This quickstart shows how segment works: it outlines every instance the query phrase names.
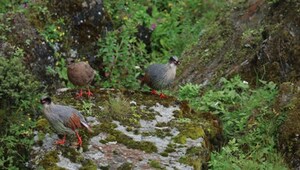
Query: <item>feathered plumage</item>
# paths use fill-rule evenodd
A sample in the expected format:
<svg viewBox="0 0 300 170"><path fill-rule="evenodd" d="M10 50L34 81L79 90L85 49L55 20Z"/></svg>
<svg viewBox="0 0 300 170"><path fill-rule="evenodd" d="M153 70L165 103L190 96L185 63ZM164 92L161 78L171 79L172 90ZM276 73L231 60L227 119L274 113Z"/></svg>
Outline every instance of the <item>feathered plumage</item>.
<svg viewBox="0 0 300 170"><path fill-rule="evenodd" d="M170 86L173 82L175 78L176 74L176 70L177 66L179 63L178 58L175 56L171 57L170 56L169 62L166 64L153 64L149 66L149 67L145 69L145 74L141 79L141 85L147 84L150 88L157 90L161 90L166 88Z"/></svg>
<svg viewBox="0 0 300 170"><path fill-rule="evenodd" d="M86 62L79 62L75 63L74 59L70 58L67 59L68 63L67 72L68 78L72 84L76 85L77 86L87 86L91 83L94 78L95 74L95 72L91 66ZM80 92L77 97L81 97L82 95L82 90L81 88ZM88 96L92 95L88 87L88 93L87 91Z"/></svg>
<svg viewBox="0 0 300 170"><path fill-rule="evenodd" d="M40 100L43 105L43 112L46 118L58 134L64 134L62 135L71 134L75 134L78 139L78 143L80 146L82 142L80 137L77 131L78 129L83 127L87 129L89 132L93 132L88 123L82 114L77 110L69 106L59 105L55 104L52 102L50 97L44 97ZM64 141L59 141L63 143L58 143L63 145Z"/></svg>

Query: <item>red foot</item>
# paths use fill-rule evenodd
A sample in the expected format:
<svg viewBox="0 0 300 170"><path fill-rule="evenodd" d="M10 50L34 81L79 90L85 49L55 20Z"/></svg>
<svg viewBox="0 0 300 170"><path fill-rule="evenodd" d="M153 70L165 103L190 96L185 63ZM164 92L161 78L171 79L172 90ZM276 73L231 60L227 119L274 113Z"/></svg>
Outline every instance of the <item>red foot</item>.
<svg viewBox="0 0 300 170"><path fill-rule="evenodd" d="M161 93L159 94L161 95L159 95L161 99L167 98L167 96L165 94Z"/></svg>
<svg viewBox="0 0 300 170"><path fill-rule="evenodd" d="M78 133L78 132L75 131L76 135L78 139L78 145L81 146L82 146L82 140Z"/></svg>
<svg viewBox="0 0 300 170"><path fill-rule="evenodd" d="M86 93L88 97L93 96L93 94L88 88L88 91Z"/></svg>
<svg viewBox="0 0 300 170"><path fill-rule="evenodd" d="M76 99L80 99L83 95L82 89L81 88L79 93L77 93L76 98Z"/></svg>
<svg viewBox="0 0 300 170"><path fill-rule="evenodd" d="M55 144L60 145L64 145L66 140L66 135L64 135L63 139L60 139L55 142Z"/></svg>
<svg viewBox="0 0 300 170"><path fill-rule="evenodd" d="M152 89L154 90L151 90L151 94L157 95L157 94L156 90Z"/></svg>

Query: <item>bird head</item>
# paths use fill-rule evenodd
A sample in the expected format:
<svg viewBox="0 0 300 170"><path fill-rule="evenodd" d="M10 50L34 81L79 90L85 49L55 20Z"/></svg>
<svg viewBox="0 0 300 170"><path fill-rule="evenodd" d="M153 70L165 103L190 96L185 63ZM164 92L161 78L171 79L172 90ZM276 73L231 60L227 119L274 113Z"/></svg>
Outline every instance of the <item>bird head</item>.
<svg viewBox="0 0 300 170"><path fill-rule="evenodd" d="M73 58L67 58L66 60L68 65L75 63L75 59Z"/></svg>
<svg viewBox="0 0 300 170"><path fill-rule="evenodd" d="M49 96L45 96L41 98L40 101L42 105L50 105L51 103L51 98Z"/></svg>
<svg viewBox="0 0 300 170"><path fill-rule="evenodd" d="M172 63L177 66L178 65L180 64L180 61L179 61L177 56L173 56L169 58L169 63L172 64Z"/></svg>

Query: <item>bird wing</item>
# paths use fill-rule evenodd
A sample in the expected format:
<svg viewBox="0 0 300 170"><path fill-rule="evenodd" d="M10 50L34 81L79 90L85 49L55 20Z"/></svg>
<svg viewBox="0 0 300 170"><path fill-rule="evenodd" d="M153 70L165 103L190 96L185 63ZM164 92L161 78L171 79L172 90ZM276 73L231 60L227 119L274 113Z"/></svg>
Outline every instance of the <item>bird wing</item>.
<svg viewBox="0 0 300 170"><path fill-rule="evenodd" d="M56 108L56 112L59 117L60 121L61 119L63 123L66 127L73 129L72 130L83 127L82 126L82 125L88 129L88 131L92 132L92 130L89 126L86 120L82 114L77 110L73 108L68 106L56 105L58 107L54 107Z"/></svg>
<svg viewBox="0 0 300 170"><path fill-rule="evenodd" d="M58 119L65 127L72 128L70 129L74 130L81 127L81 119L79 115L78 114L79 112L75 109L71 107L67 106L57 105L55 107L54 106L52 110L58 117Z"/></svg>
<svg viewBox="0 0 300 170"><path fill-rule="evenodd" d="M85 76L87 80L85 80L89 83L94 79L95 73L95 72L91 66L87 63L85 63L84 67L85 67L84 71L85 71L86 76Z"/></svg>
<svg viewBox="0 0 300 170"><path fill-rule="evenodd" d="M149 77L150 78L150 82L156 87L154 88L158 88L159 89L163 87L165 82L164 81L166 71L167 73L167 68L165 64L153 64L151 65L147 68L146 73Z"/></svg>

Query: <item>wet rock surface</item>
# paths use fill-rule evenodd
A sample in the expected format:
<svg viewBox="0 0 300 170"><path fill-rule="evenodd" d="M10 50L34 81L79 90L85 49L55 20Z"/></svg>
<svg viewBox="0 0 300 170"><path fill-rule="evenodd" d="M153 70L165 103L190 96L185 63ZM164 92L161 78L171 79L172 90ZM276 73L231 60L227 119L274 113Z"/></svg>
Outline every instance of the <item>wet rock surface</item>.
<svg viewBox="0 0 300 170"><path fill-rule="evenodd" d="M188 82L192 82L205 85L218 83L219 77L230 77L236 74L240 74L244 80L248 81L251 85L255 85L258 78L279 83L287 81L296 82L299 78L299 66L300 44L300 16L298 12L300 4L298 1L281 1L271 4L263 0L249 0L244 5L238 6L218 17L217 21L204 31L199 39L199 42L183 54L182 64L179 68L178 84L184 84Z"/></svg>
<svg viewBox="0 0 300 170"><path fill-rule="evenodd" d="M300 105L299 101L300 93L300 88L299 84L295 83L285 82L280 87L280 93L277 99L277 106L276 110L277 110L279 114L286 114L286 119L280 128L279 133L279 148L284 155L291 168L300 169L300 123L299 125L300 119Z"/></svg>
<svg viewBox="0 0 300 170"><path fill-rule="evenodd" d="M86 55L89 51L94 48L99 37L103 37L106 33L108 31L112 30L112 22L109 17L104 8L102 0L83 0L67 1L51 0L48 4L50 11L55 14L57 18L64 17L68 23L67 31L72 35L69 38L72 48L78 49L79 53Z"/></svg>
<svg viewBox="0 0 300 170"><path fill-rule="evenodd" d="M200 169L205 166L208 159L211 146L209 141L221 134L220 127L215 126L215 121L214 117L207 114L198 113L190 109L186 103L183 103L170 96L166 99L160 99L159 97L146 92L127 91L96 89L92 98L88 99L77 100L73 99L74 91L68 91L52 97L56 103L71 105L84 112L89 123L95 132L93 134L89 134L80 129L80 133L83 137L83 144L82 148L74 147L75 137L68 136L66 146L58 146L53 144L59 137L49 129L49 125L42 117L38 122L38 128L35 139L36 143L31 154L32 158L28 164L30 168L47 168L52 167L68 169L83 169L91 166L97 169L116 169L126 167L130 169L153 169L157 168L170 169Z"/></svg>
<svg viewBox="0 0 300 170"><path fill-rule="evenodd" d="M46 66L54 66L55 62L54 56L54 51L39 33L37 29L31 24L28 18L24 14L19 13L15 14L12 14L12 16L6 16L11 18L11 20L5 22L11 22L12 27L13 25L11 32L14 34L10 34L12 43L15 46L23 48L26 55L24 57L24 62L25 64L39 80L46 84L57 84L55 77L51 77L47 76L46 71Z"/></svg>

